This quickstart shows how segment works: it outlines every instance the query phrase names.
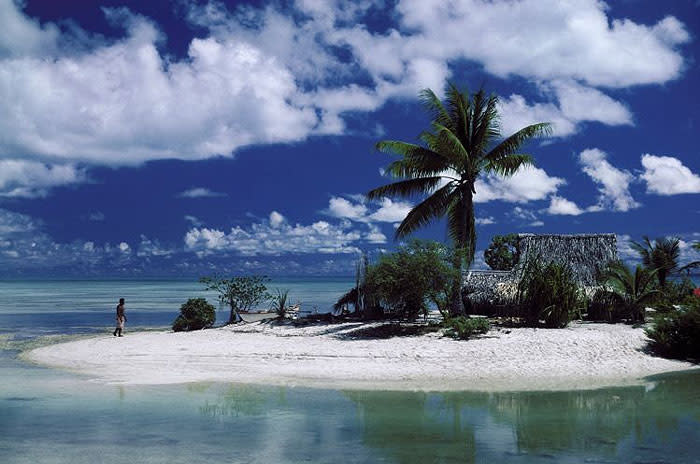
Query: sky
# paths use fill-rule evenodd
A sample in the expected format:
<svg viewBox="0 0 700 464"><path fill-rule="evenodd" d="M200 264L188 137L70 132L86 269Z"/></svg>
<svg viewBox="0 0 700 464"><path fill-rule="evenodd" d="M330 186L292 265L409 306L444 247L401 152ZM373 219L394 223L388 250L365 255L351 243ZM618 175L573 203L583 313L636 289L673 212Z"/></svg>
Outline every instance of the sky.
<svg viewBox="0 0 700 464"><path fill-rule="evenodd" d="M426 87L442 96L447 81L473 93L481 88L498 95L501 130L506 136L531 123L552 122L553 133L524 147L537 163L506 179L484 175L476 183L477 254L474 266L484 268L483 251L496 233L616 233L621 257L633 260L630 240L671 236L681 238L682 262L700 259L690 245L700 239L700 161L696 136L700 122L700 43L700 1L614 0L382 0L196 1L174 0L0 0L0 278L49 277L189 277L216 273L286 275L349 275L360 251L373 255L397 248L394 229L419 198L366 201L365 192L391 181L382 170L393 158L374 149L377 141L388 139L414 142L431 121L416 97ZM418 238L447 241L444 222L438 222L414 234Z"/></svg>

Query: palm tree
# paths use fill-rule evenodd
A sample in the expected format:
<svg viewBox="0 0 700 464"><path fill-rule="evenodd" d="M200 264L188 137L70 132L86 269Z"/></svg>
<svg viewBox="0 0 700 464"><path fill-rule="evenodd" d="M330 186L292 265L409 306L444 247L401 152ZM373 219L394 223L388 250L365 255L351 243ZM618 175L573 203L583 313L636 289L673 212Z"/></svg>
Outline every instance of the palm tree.
<svg viewBox="0 0 700 464"><path fill-rule="evenodd" d="M630 317L633 322L644 322L644 305L652 302L660 292L652 287L652 282L655 276L658 275L658 270L650 271L637 265L633 275L630 269L621 262L617 261L610 264L604 275L606 285L610 294L623 309L626 315Z"/></svg>
<svg viewBox="0 0 700 464"><path fill-rule="evenodd" d="M668 276L678 270L678 263L680 255L680 240L677 238L657 238L653 244L647 236L643 236L643 243L631 242L632 248L639 253L643 263L647 268L657 270L656 274L661 290L665 289Z"/></svg>
<svg viewBox="0 0 700 464"><path fill-rule="evenodd" d="M483 173L493 173L504 176L512 176L521 166L533 164L532 156L518 152L524 144L535 136L551 134L551 124L543 123L530 125L503 139L501 134L497 106L498 98L494 95L487 96L483 89L471 96L466 92L461 92L454 84L448 84L445 105L430 88L420 92L420 100L432 118L430 130L424 131L419 137L421 145L391 140L379 141L376 146L379 151L402 156L399 160L392 162L385 171L399 181L368 191L367 198L374 199L389 196L413 197L428 195L412 209L394 232L397 240L403 238L432 221L446 216L448 233L456 249L455 267L460 270L465 261L468 267L473 261L476 242L473 199L476 179ZM462 312L459 294L461 282L455 282L452 296L454 312Z"/></svg>

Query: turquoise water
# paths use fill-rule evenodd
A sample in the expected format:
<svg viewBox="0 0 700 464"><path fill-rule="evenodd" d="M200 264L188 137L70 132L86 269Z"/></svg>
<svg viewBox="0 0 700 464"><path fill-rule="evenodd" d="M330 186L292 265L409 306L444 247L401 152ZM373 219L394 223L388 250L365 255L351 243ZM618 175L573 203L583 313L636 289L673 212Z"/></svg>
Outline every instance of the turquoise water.
<svg viewBox="0 0 700 464"><path fill-rule="evenodd" d="M604 463L700 463L700 374L684 373L651 378L644 386L573 392L449 393L339 391L222 384L197 384L147 387L103 385L72 374L26 364L17 358L18 349L44 343L46 335L94 333L111 329L114 299L125 296L130 313L144 328L171 322L183 300L196 295L198 284L183 282L0 282L0 320L2 328L0 362L0 463L138 463L272 463L283 462L366 463L581 462ZM312 301L322 310L347 288L349 281L319 279L311 281L289 281L303 301Z"/></svg>

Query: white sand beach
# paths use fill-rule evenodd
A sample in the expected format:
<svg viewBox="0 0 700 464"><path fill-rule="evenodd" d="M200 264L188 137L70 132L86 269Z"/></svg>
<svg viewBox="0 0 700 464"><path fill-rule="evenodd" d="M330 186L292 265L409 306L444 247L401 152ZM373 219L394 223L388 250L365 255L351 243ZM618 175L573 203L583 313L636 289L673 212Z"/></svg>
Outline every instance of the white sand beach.
<svg viewBox="0 0 700 464"><path fill-rule="evenodd" d="M65 369L85 375L96 381L119 384L161 384L214 381L321 387L402 390L475 390L488 391L580 389L643 383L643 377L667 372L699 368L693 364L656 357L645 353L646 337L642 329L623 325L572 323L567 329L492 329L487 335L468 341L455 341L436 334L382 339L357 337L356 331L369 325L357 323L325 324L300 327L262 322L254 323L186 333L158 332L127 333L125 337L102 336L38 348L24 354L24 358L42 365Z"/></svg>

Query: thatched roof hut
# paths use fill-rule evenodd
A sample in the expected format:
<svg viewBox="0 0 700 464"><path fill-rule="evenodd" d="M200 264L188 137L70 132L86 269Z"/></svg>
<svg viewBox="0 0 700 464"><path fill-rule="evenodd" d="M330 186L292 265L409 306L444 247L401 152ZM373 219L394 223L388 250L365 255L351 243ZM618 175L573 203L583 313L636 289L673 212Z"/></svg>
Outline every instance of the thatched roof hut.
<svg viewBox="0 0 700 464"><path fill-rule="evenodd" d="M519 261L511 271L467 271L464 276L463 292L468 296L473 304L510 304L515 296L515 289L522 276L525 264L530 259L536 259L545 262L555 262L569 265L579 285L585 287L595 286L600 273L609 262L618 259L617 250L617 239L615 234L518 234Z"/></svg>

